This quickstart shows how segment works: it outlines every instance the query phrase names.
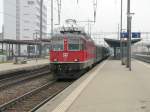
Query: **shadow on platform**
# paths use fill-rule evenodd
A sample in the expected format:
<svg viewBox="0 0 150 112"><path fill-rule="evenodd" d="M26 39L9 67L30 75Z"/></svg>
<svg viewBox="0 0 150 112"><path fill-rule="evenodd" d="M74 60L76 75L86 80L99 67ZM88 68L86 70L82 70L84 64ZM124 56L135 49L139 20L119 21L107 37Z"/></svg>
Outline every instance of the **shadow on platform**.
<svg viewBox="0 0 150 112"><path fill-rule="evenodd" d="M111 60L120 60L120 57L116 57L112 56L108 59Z"/></svg>

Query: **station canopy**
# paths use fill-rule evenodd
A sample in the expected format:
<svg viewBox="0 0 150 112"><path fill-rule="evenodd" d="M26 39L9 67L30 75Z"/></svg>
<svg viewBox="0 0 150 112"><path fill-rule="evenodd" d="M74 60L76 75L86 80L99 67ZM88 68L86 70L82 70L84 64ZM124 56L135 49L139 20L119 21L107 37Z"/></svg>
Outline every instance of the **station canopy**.
<svg viewBox="0 0 150 112"><path fill-rule="evenodd" d="M6 39L2 39L4 40L0 39L0 43L13 44L19 44L26 45L24 44L29 45L40 45L42 42L46 44L50 44L51 40L49 39L33 40L20 40Z"/></svg>
<svg viewBox="0 0 150 112"><path fill-rule="evenodd" d="M120 47L120 40L114 39L112 39L104 38L105 42L111 47ZM133 44L137 43L138 42L142 40L140 39L134 39L130 42ZM127 42L127 40L125 40L122 42L126 44Z"/></svg>

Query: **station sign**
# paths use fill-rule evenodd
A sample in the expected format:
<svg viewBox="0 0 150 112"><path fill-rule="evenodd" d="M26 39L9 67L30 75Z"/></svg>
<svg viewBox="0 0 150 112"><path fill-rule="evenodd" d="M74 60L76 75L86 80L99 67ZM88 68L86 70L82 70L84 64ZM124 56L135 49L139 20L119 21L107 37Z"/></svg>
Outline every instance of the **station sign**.
<svg viewBox="0 0 150 112"><path fill-rule="evenodd" d="M141 33L139 32L132 32L132 38L140 38L141 37ZM121 38L128 38L128 33L126 32L122 32L121 34Z"/></svg>
<svg viewBox="0 0 150 112"><path fill-rule="evenodd" d="M140 38L141 37L141 33L139 32L133 32L132 34L132 38Z"/></svg>
<svg viewBox="0 0 150 112"><path fill-rule="evenodd" d="M119 35L122 35L119 37L124 38L128 38L128 33L127 32L123 32Z"/></svg>

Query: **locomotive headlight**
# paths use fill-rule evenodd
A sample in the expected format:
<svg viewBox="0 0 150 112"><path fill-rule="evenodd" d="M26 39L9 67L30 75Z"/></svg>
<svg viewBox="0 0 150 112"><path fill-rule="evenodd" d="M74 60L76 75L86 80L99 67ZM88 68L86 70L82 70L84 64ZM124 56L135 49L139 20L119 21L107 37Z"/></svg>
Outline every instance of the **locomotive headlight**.
<svg viewBox="0 0 150 112"><path fill-rule="evenodd" d="M80 61L78 59L74 59L75 63L76 62Z"/></svg>
<svg viewBox="0 0 150 112"><path fill-rule="evenodd" d="M54 62L57 62L59 60L55 59L54 58Z"/></svg>

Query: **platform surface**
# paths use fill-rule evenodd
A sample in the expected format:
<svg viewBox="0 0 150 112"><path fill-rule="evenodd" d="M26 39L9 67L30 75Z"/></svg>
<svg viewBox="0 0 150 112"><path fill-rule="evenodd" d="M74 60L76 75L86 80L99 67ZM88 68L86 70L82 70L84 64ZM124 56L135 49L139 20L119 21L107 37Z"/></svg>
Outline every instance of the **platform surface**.
<svg viewBox="0 0 150 112"><path fill-rule="evenodd" d="M51 101L46 104L37 111L38 112L150 112L150 64L146 64L146 63L135 60L132 60L132 69L131 73L125 66L122 66L120 61L118 60L108 60L97 66L95 70L93 70L92 74L88 74L84 81L81 82L79 86L77 86L65 99L60 102L51 110L51 109L53 105L51 104L56 102L54 101L62 97L55 98L51 103Z"/></svg>
<svg viewBox="0 0 150 112"><path fill-rule="evenodd" d="M24 68L29 67L40 65L47 64L49 63L49 60L47 59L38 59L40 60L35 61L37 60L33 60L27 61L27 64L20 64L6 63L0 64L0 72L3 72L11 70L15 70Z"/></svg>

